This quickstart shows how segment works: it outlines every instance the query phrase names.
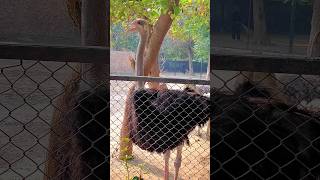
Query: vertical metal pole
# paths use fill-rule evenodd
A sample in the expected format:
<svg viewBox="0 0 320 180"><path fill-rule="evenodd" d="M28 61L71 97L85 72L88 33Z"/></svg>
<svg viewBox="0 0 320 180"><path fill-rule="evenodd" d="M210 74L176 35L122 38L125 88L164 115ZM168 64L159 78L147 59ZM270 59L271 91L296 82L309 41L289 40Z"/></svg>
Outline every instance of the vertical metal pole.
<svg viewBox="0 0 320 180"><path fill-rule="evenodd" d="M105 0L82 0L81 29L81 44L85 46L109 46L109 23L107 14L108 6L109 1ZM82 64L83 79L92 87L93 87L102 83L106 83L109 75L109 69L108 65L96 63L91 64ZM80 89L87 87L87 85L85 86L80 84Z"/></svg>

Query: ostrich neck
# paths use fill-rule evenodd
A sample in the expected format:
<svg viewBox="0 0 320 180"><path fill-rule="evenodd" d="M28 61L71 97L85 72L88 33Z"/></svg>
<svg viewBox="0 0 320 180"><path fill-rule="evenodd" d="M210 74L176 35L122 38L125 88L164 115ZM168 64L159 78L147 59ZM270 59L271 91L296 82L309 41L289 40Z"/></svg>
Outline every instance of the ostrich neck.
<svg viewBox="0 0 320 180"><path fill-rule="evenodd" d="M144 52L147 40L147 34L145 33L140 33L140 39L137 50L136 61L136 75L139 76L143 76L143 60ZM143 82L139 81L138 83L138 87L141 88L143 87Z"/></svg>
<svg viewBox="0 0 320 180"><path fill-rule="evenodd" d="M144 53L147 40L147 35L144 33L140 33L140 40L138 45L136 58L137 60L137 65L139 65L143 64L143 57Z"/></svg>

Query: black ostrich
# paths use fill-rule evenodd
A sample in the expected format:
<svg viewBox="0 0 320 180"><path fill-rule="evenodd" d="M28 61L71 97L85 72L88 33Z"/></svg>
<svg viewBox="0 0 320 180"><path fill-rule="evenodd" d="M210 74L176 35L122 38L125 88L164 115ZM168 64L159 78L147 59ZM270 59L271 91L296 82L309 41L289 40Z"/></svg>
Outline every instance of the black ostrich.
<svg viewBox="0 0 320 180"><path fill-rule="evenodd" d="M211 101L212 112L214 116L211 123L211 137L213 138L211 160L213 164L212 172L214 179L221 179L225 180L234 179L267 179L296 180L300 179L307 180L313 180L320 177L320 119L311 112L289 105L283 103L270 100L268 90L264 88L253 86L251 83L247 82L241 85L233 95L228 95L220 93L213 93Z"/></svg>
<svg viewBox="0 0 320 180"><path fill-rule="evenodd" d="M174 90L165 90L141 89L133 92L132 97L131 114L129 122L130 138L135 144L144 150L151 152L164 153L165 165L164 178L168 180L169 176L169 170L168 163L170 155L170 151L177 148L177 156L175 162L175 180L178 178L178 174L181 163L182 146L184 142L188 142L188 135L195 127L204 125L209 119L210 110L209 105L209 97L202 96L189 89L185 89L184 91Z"/></svg>
<svg viewBox="0 0 320 180"><path fill-rule="evenodd" d="M76 141L78 148L81 152L80 161L82 164L81 173L86 180L93 179L104 179L108 176L107 169L108 158L107 151L107 146L106 144L109 140L109 135L107 130L107 126L109 114L110 110L108 100L109 94L109 90L105 87L100 87L96 89L91 91L84 91L77 97L75 113L75 118L73 122L73 127L72 129L76 130L76 137L74 141Z"/></svg>

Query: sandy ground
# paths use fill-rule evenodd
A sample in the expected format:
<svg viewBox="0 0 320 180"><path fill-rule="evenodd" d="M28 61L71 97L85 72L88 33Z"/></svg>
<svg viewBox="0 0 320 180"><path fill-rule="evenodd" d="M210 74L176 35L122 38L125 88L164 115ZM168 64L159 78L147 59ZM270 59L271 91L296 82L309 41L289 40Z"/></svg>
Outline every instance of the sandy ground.
<svg viewBox="0 0 320 180"><path fill-rule="evenodd" d="M236 49L243 50L253 50L266 52L271 53L292 54L293 55L306 55L308 45L309 37L306 35L296 35L294 40L292 52L290 53L289 50L289 41L288 36L279 35L275 34L269 34L270 41L270 45L264 45L258 46L254 44L252 44L253 39L251 36L249 37L244 33L241 34L241 40L234 40L231 38L231 34L225 33L214 33L213 36L213 42L212 47L219 48L224 48L226 49L231 48L232 50Z"/></svg>

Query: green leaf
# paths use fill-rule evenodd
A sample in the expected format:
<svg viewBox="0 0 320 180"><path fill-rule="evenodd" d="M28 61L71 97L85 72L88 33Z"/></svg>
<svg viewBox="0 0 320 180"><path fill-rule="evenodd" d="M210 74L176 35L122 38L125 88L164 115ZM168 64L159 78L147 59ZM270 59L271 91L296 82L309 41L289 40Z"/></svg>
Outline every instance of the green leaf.
<svg viewBox="0 0 320 180"><path fill-rule="evenodd" d="M141 179L137 176L135 176L131 179L134 180L139 180Z"/></svg>

